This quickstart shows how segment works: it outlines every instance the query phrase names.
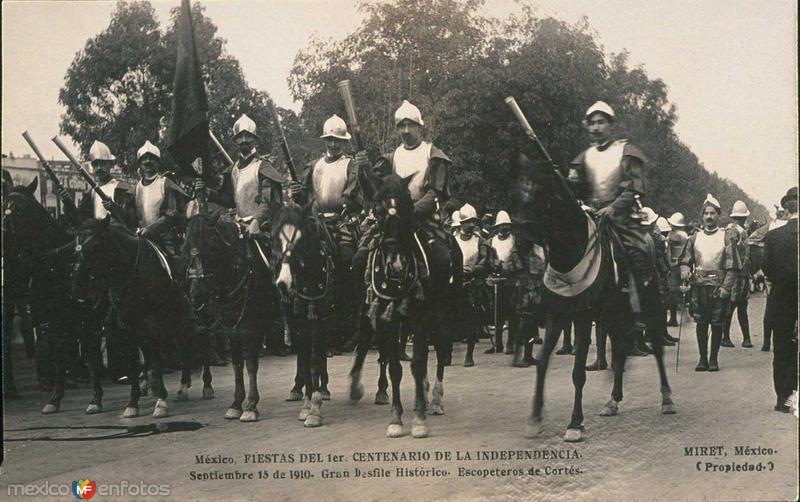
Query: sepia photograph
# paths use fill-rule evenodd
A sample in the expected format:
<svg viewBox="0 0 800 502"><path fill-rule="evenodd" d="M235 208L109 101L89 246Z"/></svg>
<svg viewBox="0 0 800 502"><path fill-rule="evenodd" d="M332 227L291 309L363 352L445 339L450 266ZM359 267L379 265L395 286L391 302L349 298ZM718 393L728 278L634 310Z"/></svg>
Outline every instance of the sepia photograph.
<svg viewBox="0 0 800 502"><path fill-rule="evenodd" d="M286 501L798 501L798 2L790 0L12 0L2 2L2 366L0 500L253 500Z"/></svg>

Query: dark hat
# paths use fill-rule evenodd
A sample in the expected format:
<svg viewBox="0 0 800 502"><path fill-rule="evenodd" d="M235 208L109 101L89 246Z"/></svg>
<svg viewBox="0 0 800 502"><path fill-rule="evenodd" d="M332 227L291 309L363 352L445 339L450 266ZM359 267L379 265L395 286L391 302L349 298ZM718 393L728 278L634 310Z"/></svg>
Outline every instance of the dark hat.
<svg viewBox="0 0 800 502"><path fill-rule="evenodd" d="M794 186L796 187L791 187L781 199L780 203L783 208L786 209L786 204L788 201L793 199L796 200L798 199L798 187Z"/></svg>

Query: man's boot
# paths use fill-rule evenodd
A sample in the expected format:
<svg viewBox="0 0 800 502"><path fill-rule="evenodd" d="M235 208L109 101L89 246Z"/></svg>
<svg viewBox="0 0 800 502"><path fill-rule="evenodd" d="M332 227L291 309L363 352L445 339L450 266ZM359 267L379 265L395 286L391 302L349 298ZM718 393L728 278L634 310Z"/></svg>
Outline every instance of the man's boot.
<svg viewBox="0 0 800 502"><path fill-rule="evenodd" d="M530 363L525 359L526 345L528 344L519 342L515 344L514 360L513 358L512 366L515 367L525 368L530 366Z"/></svg>
<svg viewBox="0 0 800 502"><path fill-rule="evenodd" d="M711 337L711 352L709 360L709 366L708 371L713 372L719 371L718 356L719 350L723 336L722 330L722 326L712 326L711 329L712 332Z"/></svg>
<svg viewBox="0 0 800 502"><path fill-rule="evenodd" d="M669 319L667 325L667 326L672 327L677 327L678 325L676 314L677 308L672 306L669 310Z"/></svg>
<svg viewBox="0 0 800 502"><path fill-rule="evenodd" d="M753 346L750 335L749 327L749 323L750 322L746 321L742 324L740 323L743 336L743 341L741 346L744 348L752 348Z"/></svg>
<svg viewBox="0 0 800 502"><path fill-rule="evenodd" d="M533 342L527 342L527 340L524 344L524 358L523 360L527 363L531 365L536 365L537 361L534 357L532 353L533 349Z"/></svg>
<svg viewBox="0 0 800 502"><path fill-rule="evenodd" d="M470 337L467 342L467 350L464 361L463 366L466 367L472 367L476 365L473 358L473 354L476 341L476 337Z"/></svg>
<svg viewBox="0 0 800 502"><path fill-rule="evenodd" d="M709 371L708 352L708 325L704 324L698 323L696 329L696 335L700 357L699 362L694 371Z"/></svg>

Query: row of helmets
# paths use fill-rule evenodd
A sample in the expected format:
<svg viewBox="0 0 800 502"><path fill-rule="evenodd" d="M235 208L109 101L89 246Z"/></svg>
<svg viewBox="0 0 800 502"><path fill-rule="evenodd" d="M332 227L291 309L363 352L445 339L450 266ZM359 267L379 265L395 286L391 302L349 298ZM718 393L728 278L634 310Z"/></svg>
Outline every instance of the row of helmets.
<svg viewBox="0 0 800 502"><path fill-rule="evenodd" d="M459 209L453 212L451 216L451 220L450 227L458 227L464 222L473 220L477 220L477 212L471 204L467 203ZM496 227L502 225L511 224L511 220L509 214L504 210L502 210L497 213L493 227Z"/></svg>

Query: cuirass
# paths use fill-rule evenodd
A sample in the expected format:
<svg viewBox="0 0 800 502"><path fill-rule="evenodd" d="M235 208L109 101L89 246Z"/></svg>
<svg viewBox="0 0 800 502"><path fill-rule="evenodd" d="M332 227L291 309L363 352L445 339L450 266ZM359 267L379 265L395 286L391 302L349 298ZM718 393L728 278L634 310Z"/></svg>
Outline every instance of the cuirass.
<svg viewBox="0 0 800 502"><path fill-rule="evenodd" d="M412 150L408 150L402 144L397 148L393 156L393 168L395 173L402 178L412 177L408 187L411 195L412 201L417 202L423 195L423 187L431 152L432 144L422 141L418 147Z"/></svg>
<svg viewBox="0 0 800 502"><path fill-rule="evenodd" d="M725 249L725 231L718 229L712 234L707 234L703 231L699 231L695 236L694 249L695 268L706 271L721 270L722 266L722 260Z"/></svg>
<svg viewBox="0 0 800 502"><path fill-rule="evenodd" d="M324 157L318 160L313 168L312 178L313 190L320 212L340 212L345 201L343 195L347 180L347 167L350 161L349 157L343 156L332 162L327 162Z"/></svg>
<svg viewBox="0 0 800 502"><path fill-rule="evenodd" d="M259 170L261 162L259 159L255 159L243 168L239 168L237 163L231 170L231 179L234 190L234 196L238 218L243 219L248 219L253 217L258 206L257 198L258 196Z"/></svg>
<svg viewBox="0 0 800 502"><path fill-rule="evenodd" d="M102 200L96 192L93 192L93 200L94 218L99 219L104 219L108 214L108 213L102 204ZM100 190L114 201L114 193L118 184L118 180L113 179L99 188Z"/></svg>
<svg viewBox="0 0 800 502"><path fill-rule="evenodd" d="M456 240L461 250L463 258L463 267L473 267L477 264L479 257L479 237L472 235L470 239L465 241L459 235Z"/></svg>
<svg viewBox="0 0 800 502"><path fill-rule="evenodd" d="M162 176L158 176L147 186L143 185L141 181L136 185L136 209L139 222L139 226L143 228L153 223L158 219L159 211L165 196L165 183L166 179Z"/></svg>
<svg viewBox="0 0 800 502"><path fill-rule="evenodd" d="M591 187L592 201L596 206L601 207L616 199L619 193L619 185L623 175L621 164L626 140L618 140L602 151L595 146L590 147L585 153L585 164L587 179Z"/></svg>
<svg viewBox="0 0 800 502"><path fill-rule="evenodd" d="M491 246L495 251L500 262L505 263L510 260L514 247L514 238L513 235L503 240L496 236L492 238Z"/></svg>

